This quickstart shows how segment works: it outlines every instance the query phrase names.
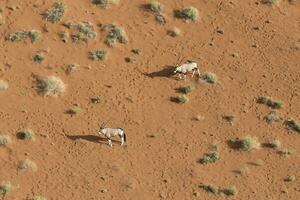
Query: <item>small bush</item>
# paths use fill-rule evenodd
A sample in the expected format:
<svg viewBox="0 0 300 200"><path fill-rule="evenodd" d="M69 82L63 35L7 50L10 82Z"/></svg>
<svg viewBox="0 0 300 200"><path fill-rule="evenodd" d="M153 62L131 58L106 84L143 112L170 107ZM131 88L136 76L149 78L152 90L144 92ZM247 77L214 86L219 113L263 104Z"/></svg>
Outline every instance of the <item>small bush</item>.
<svg viewBox="0 0 300 200"><path fill-rule="evenodd" d="M33 43L40 40L42 36L42 33L38 30L32 30L28 31L28 36L30 39L32 43Z"/></svg>
<svg viewBox="0 0 300 200"><path fill-rule="evenodd" d="M210 72L206 72L208 73L203 73L205 74L201 75L199 80L203 81L210 84L215 84L217 82L217 78L215 74Z"/></svg>
<svg viewBox="0 0 300 200"><path fill-rule="evenodd" d="M60 22L63 17L64 13L65 15L66 8L65 4L61 2L57 3L54 3L52 7L47 10L47 11L42 14L45 20L50 21L50 22L55 23Z"/></svg>
<svg viewBox="0 0 300 200"><path fill-rule="evenodd" d="M75 27L77 33L71 35L72 41L75 43L77 43L81 41L86 42L90 39L94 39L97 35L96 31L95 31L92 23L84 21L74 25L72 26Z"/></svg>
<svg viewBox="0 0 300 200"><path fill-rule="evenodd" d="M101 103L101 97L98 96L96 97L91 98L91 102L94 104L98 104Z"/></svg>
<svg viewBox="0 0 300 200"><path fill-rule="evenodd" d="M116 43L117 42L121 43L122 44L127 44L128 42L128 38L125 32L122 28L115 25L111 25L112 28L111 29L109 33L106 38L105 42L108 46L113 47Z"/></svg>
<svg viewBox="0 0 300 200"><path fill-rule="evenodd" d="M234 186L232 186L226 189L220 189L217 187L210 185L200 185L199 187L203 189L207 192L211 193L215 195L220 195L233 196L238 194L238 191L236 187Z"/></svg>
<svg viewBox="0 0 300 200"><path fill-rule="evenodd" d="M181 30L179 28L175 27L171 30L168 30L167 33L169 35L172 37L176 37L180 35L181 34Z"/></svg>
<svg viewBox="0 0 300 200"><path fill-rule="evenodd" d="M7 90L9 86L7 82L0 79L0 92L3 91Z"/></svg>
<svg viewBox="0 0 300 200"><path fill-rule="evenodd" d="M230 188L220 190L220 193L222 193L226 195L227 196L233 196L238 194L238 191L236 187L234 186L233 186L229 187Z"/></svg>
<svg viewBox="0 0 300 200"><path fill-rule="evenodd" d="M257 141L256 137L250 136L246 136L238 140L235 140L231 141L235 144L235 148L236 147L243 150L248 151L255 149L258 149L260 147L260 143Z"/></svg>
<svg viewBox="0 0 300 200"><path fill-rule="evenodd" d="M206 192L211 193L215 195L219 194L219 190L218 187L217 187L210 185L200 185L200 188L204 189Z"/></svg>
<svg viewBox="0 0 300 200"><path fill-rule="evenodd" d="M11 141L10 137L6 135L0 135L0 147L3 146L4 146L8 145Z"/></svg>
<svg viewBox="0 0 300 200"><path fill-rule="evenodd" d="M59 78L55 76L49 76L47 79L43 80L39 80L38 83L38 89L41 94L45 96L55 96L62 95L65 91L66 87L62 80Z"/></svg>
<svg viewBox="0 0 300 200"><path fill-rule="evenodd" d="M102 61L106 59L107 54L106 51L101 50L97 50L93 52L89 52L89 59L96 61L102 60Z"/></svg>
<svg viewBox="0 0 300 200"><path fill-rule="evenodd" d="M295 121L297 120L291 119L287 119L289 120L285 120L287 121L285 122L287 126L287 128L293 131L300 133L300 126L299 122Z"/></svg>
<svg viewBox="0 0 300 200"><path fill-rule="evenodd" d="M78 106L74 106L74 107L67 110L66 113L72 115L80 114L84 112L84 110Z"/></svg>
<svg viewBox="0 0 300 200"><path fill-rule="evenodd" d="M199 16L199 12L198 12L197 8L193 7L186 7L188 8L184 8L180 10L176 10L175 13L175 17L180 18L187 20L194 21L194 22L197 21Z"/></svg>
<svg viewBox="0 0 300 200"><path fill-rule="evenodd" d="M223 118L223 119L228 122L233 122L235 117L232 115L225 115L221 117Z"/></svg>
<svg viewBox="0 0 300 200"><path fill-rule="evenodd" d="M271 123L278 122L282 119L276 111L272 111L268 113L269 114L265 116L264 119L269 123Z"/></svg>
<svg viewBox="0 0 300 200"><path fill-rule="evenodd" d="M159 1L154 0L150 1L150 3L148 4L148 8L153 12L157 13L161 13L163 9L163 7Z"/></svg>
<svg viewBox="0 0 300 200"><path fill-rule="evenodd" d="M45 58L43 54L41 53L36 53L33 57L34 62L41 63L43 62Z"/></svg>
<svg viewBox="0 0 300 200"><path fill-rule="evenodd" d="M281 143L280 140L276 139L274 139L274 140L269 143L271 144L269 144L271 148L280 148L281 147Z"/></svg>
<svg viewBox="0 0 300 200"><path fill-rule="evenodd" d="M93 0L92 2L96 5L101 7L106 8L112 5L120 3L119 2L119 0Z"/></svg>
<svg viewBox="0 0 300 200"><path fill-rule="evenodd" d="M12 191L12 186L10 182L4 182L6 183L2 183L0 186L0 195L5 195L10 192Z"/></svg>
<svg viewBox="0 0 300 200"><path fill-rule="evenodd" d="M181 88L180 86L179 91L185 94L189 94L190 93L194 90L194 86L190 85L182 87Z"/></svg>
<svg viewBox="0 0 300 200"><path fill-rule="evenodd" d="M34 138L34 132L30 130L26 130L24 131L18 132L17 134L18 138L25 140L30 140Z"/></svg>
<svg viewBox="0 0 300 200"><path fill-rule="evenodd" d="M273 100L272 98L268 97L260 97L257 99L257 103L266 105L274 109L278 109L282 108L283 104L282 102L277 100Z"/></svg>
<svg viewBox="0 0 300 200"><path fill-rule="evenodd" d="M185 95L182 95L178 96L173 98L175 99L173 99L176 103L181 104L187 103L189 100L189 98Z"/></svg>
<svg viewBox="0 0 300 200"><path fill-rule="evenodd" d="M141 49L137 48L135 48L130 51L134 53L134 54L139 55L141 54Z"/></svg>
<svg viewBox="0 0 300 200"><path fill-rule="evenodd" d="M10 34L5 37L6 40L13 42L17 42L24 41L28 38L30 39L32 43L33 43L41 39L42 35L42 33L38 30L30 30L28 31L22 30Z"/></svg>
<svg viewBox="0 0 300 200"><path fill-rule="evenodd" d="M202 164L204 164L213 163L219 160L220 158L219 152L217 151L212 151L214 152L207 153L204 155L205 156L198 161Z"/></svg>
<svg viewBox="0 0 300 200"><path fill-rule="evenodd" d="M290 175L288 176L283 180L287 182L292 182L296 180L296 176L294 175Z"/></svg>
<svg viewBox="0 0 300 200"><path fill-rule="evenodd" d="M18 170L23 171L37 171L37 165L32 161L28 159L25 159L27 160L20 161L18 165Z"/></svg>

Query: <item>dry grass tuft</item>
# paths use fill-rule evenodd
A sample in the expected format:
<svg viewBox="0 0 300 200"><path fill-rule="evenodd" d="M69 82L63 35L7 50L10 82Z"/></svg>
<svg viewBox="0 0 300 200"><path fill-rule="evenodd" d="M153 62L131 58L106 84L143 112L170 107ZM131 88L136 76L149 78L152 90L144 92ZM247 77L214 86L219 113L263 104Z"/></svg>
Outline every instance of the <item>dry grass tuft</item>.
<svg viewBox="0 0 300 200"><path fill-rule="evenodd" d="M55 76L50 76L44 80L38 80L38 92L43 95L46 96L57 96L61 95L65 92L66 88L66 86L61 79Z"/></svg>

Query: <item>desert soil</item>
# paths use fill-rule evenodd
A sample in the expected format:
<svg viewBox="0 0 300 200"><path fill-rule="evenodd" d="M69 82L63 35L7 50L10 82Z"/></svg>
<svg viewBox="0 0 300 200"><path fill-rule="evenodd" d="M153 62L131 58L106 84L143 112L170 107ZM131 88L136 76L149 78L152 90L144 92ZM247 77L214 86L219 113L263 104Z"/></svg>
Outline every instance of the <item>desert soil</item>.
<svg viewBox="0 0 300 200"><path fill-rule="evenodd" d="M2 135L9 135L12 141L9 145L0 148L0 182L10 181L13 187L11 192L4 196L4 200L20 200L31 199L35 196L43 196L50 200L149 199L222 199L295 200L300 199L300 136L298 132L288 130L284 123L284 119L293 118L300 121L300 11L300 1L282 0L278 6L265 5L256 0L236 0L224 1L194 0L178 1L166 0L162 1L167 22L163 25L154 20L154 14L141 8L148 1L132 0L121 0L119 4L106 9L97 7L88 0L64 0L67 10L61 22L54 24L45 21L40 15L56 1L50 0L1 0L0 53L0 79L8 82L10 88L0 92L0 131ZM217 84L195 84L195 90L189 95L189 102L184 104L173 103L169 98L180 95L175 88L196 83L189 75L186 81L164 76L161 72L166 66L175 65L179 57L196 61L201 73L214 72L218 78ZM85 43L62 42L57 33L66 29L61 23L69 20L74 22L87 21L92 23L98 36ZM239 138L247 135L256 136L261 143L269 142L276 138L281 142L282 148L293 152L288 156L281 156L276 149L262 147L252 151L235 150L228 146L228 140ZM37 93L34 76L46 77L52 75L60 77L68 87L62 96L46 97ZM115 23L124 28L130 41L126 44L117 44L112 49L104 43L106 34L96 26L100 24ZM112 149L97 133L102 122L108 122L107 126L124 128L127 135L126 145L122 146L115 140ZM278 111L283 119L279 122L268 124L263 118L271 109L255 102L259 96L268 96L282 101L285 105ZM5 40L5 36L18 30L43 30L45 23L48 30L38 42L10 42ZM199 11L198 22L188 22L174 17L173 10L194 5ZM200 184L210 184L224 189L235 185L239 193L229 198L211 194L200 188ZM204 164L197 162L214 144L218 145L221 158L216 163ZM91 61L87 52L102 48L109 53L105 61ZM36 163L37 171L21 171L17 169L18 163L27 158ZM16 132L31 128L35 134L35 141L17 139ZM38 50L45 50L45 60L40 64L33 61L32 57ZM65 66L73 63L79 64L78 69L68 76L65 72ZM75 105L83 109L82 113L71 115L64 112ZM171 37L166 32L176 26L183 32L177 37ZM233 124L222 120L222 115L235 115ZM101 96L101 104L91 104L90 97ZM296 175L296 180L292 182L283 181L289 175ZM130 51L134 48L141 48L141 55L136 55ZM126 63L124 57L132 57L133 63ZM199 121L194 119L198 114L204 117ZM146 76L154 72L155 76ZM259 160L260 166L254 165Z"/></svg>

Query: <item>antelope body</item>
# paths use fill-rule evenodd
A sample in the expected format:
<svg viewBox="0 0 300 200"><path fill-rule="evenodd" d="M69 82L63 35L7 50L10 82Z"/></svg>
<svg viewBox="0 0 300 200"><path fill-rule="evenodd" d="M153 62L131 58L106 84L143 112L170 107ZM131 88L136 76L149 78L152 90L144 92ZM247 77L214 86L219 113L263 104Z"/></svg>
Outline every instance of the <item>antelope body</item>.
<svg viewBox="0 0 300 200"><path fill-rule="evenodd" d="M121 145L123 145L126 140L126 135L123 129L121 128L108 128L100 127L100 129L98 133L100 134L98 135L102 135L108 139L108 142L109 146L112 146L112 143L111 138L117 136L119 136L121 140Z"/></svg>
<svg viewBox="0 0 300 200"><path fill-rule="evenodd" d="M188 59L188 62L176 67L174 72L175 74L179 74L181 80L182 78L181 74L182 75L183 74L185 80L185 78L187 73L191 73L192 71L193 75L192 73L192 78L197 70L197 72L200 77L200 73L198 68L198 64L196 62L190 61Z"/></svg>

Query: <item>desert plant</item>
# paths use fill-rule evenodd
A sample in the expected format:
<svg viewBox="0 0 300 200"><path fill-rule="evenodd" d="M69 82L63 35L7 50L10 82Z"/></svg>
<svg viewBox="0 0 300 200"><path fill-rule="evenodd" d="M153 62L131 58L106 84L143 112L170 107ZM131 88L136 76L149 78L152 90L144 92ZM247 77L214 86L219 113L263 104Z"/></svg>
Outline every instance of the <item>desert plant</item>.
<svg viewBox="0 0 300 200"><path fill-rule="evenodd" d="M219 188L212 185L200 185L199 187L205 190L206 192L211 193L215 195L219 194Z"/></svg>
<svg viewBox="0 0 300 200"><path fill-rule="evenodd" d="M213 151L209 153L206 153L204 156L204 157L199 160L200 163L203 164L213 163L219 160L220 158L219 152L217 151Z"/></svg>
<svg viewBox="0 0 300 200"><path fill-rule="evenodd" d="M137 48L135 48L130 51L134 53L134 54L139 55L141 54L141 49Z"/></svg>
<svg viewBox="0 0 300 200"><path fill-rule="evenodd" d="M43 80L38 80L38 89L41 94L45 96L56 96L61 95L65 92L66 88L66 87L62 80L59 78L55 76L50 76Z"/></svg>
<svg viewBox="0 0 300 200"><path fill-rule="evenodd" d="M261 0L261 1L263 4L276 5L279 3L279 0Z"/></svg>
<svg viewBox="0 0 300 200"><path fill-rule="evenodd" d="M32 30L28 31L28 37L31 41L33 43L40 40L42 36L42 35L41 31L37 30Z"/></svg>
<svg viewBox="0 0 300 200"><path fill-rule="evenodd" d="M3 182L0 186L0 195L5 195L10 192L11 192L12 188L12 186L10 182Z"/></svg>
<svg viewBox="0 0 300 200"><path fill-rule="evenodd" d="M176 37L180 35L181 34L181 30L179 28L175 27L172 29L167 31L167 34L171 36L172 37Z"/></svg>
<svg viewBox="0 0 300 200"><path fill-rule="evenodd" d="M269 123L277 122L281 120L282 119L276 111L272 111L268 113L269 114L265 116L264 119Z"/></svg>
<svg viewBox="0 0 300 200"><path fill-rule="evenodd" d="M96 97L91 98L91 102L94 104L99 104L101 101L101 97L98 96Z"/></svg>
<svg viewBox="0 0 300 200"><path fill-rule="evenodd" d="M156 16L155 14L155 20L161 24L165 24L167 21L166 22L166 17L165 16L161 14L157 14Z"/></svg>
<svg viewBox="0 0 300 200"><path fill-rule="evenodd" d="M290 175L288 176L283 180L287 182L292 182L296 180L296 176L294 175Z"/></svg>
<svg viewBox="0 0 300 200"><path fill-rule="evenodd" d="M26 140L30 140L34 138L34 132L30 130L24 130L26 131L21 131L17 133L18 138Z"/></svg>
<svg viewBox="0 0 300 200"><path fill-rule="evenodd" d="M86 42L90 39L94 39L97 35L96 31L94 29L93 24L89 22L84 21L74 25L72 26L76 28L76 33L72 34L71 37L73 42L76 43L77 43L81 41Z"/></svg>
<svg viewBox="0 0 300 200"><path fill-rule="evenodd" d="M32 161L27 158L27 159L24 160L19 162L18 166L18 170L23 171L37 171L37 165Z"/></svg>
<svg viewBox="0 0 300 200"><path fill-rule="evenodd" d="M112 5L120 3L119 2L119 0L93 0L92 2L96 5L101 7L106 8Z"/></svg>
<svg viewBox="0 0 300 200"><path fill-rule="evenodd" d="M58 35L60 38L64 43L68 42L69 37L70 37L68 32L64 31L62 31L58 33Z"/></svg>
<svg viewBox="0 0 300 200"><path fill-rule="evenodd" d="M293 131L295 131L299 133L300 133L300 126L299 122L293 119L288 119L288 121L287 119L285 123L287 126L287 128Z"/></svg>
<svg viewBox="0 0 300 200"><path fill-rule="evenodd" d="M7 40L13 42L17 42L24 41L28 38L30 39L32 43L33 43L41 39L42 36L41 31L37 30L30 30L28 31L22 30L20 31L16 31L18 32L11 33L4 38Z"/></svg>
<svg viewBox="0 0 300 200"><path fill-rule="evenodd" d="M180 93L181 92L185 94L188 94L192 92L194 90L194 86L190 85L186 85L188 86L181 87L178 89Z"/></svg>
<svg viewBox="0 0 300 200"><path fill-rule="evenodd" d="M269 97L260 97L257 99L257 103L266 105L274 109L278 109L282 108L283 104L281 101L275 100Z"/></svg>
<svg viewBox="0 0 300 200"><path fill-rule="evenodd" d="M102 50L97 50L93 52L89 52L89 59L96 61L103 60L105 60L107 56L107 52Z"/></svg>
<svg viewBox="0 0 300 200"><path fill-rule="evenodd" d="M60 22L63 17L64 13L65 15L66 8L65 4L61 2L57 3L54 3L52 7L47 10L47 11L42 14L45 20L50 21L50 22L55 23Z"/></svg>
<svg viewBox="0 0 300 200"><path fill-rule="evenodd" d="M8 145L11 141L9 136L5 135L0 135L0 146L4 146Z"/></svg>
<svg viewBox="0 0 300 200"><path fill-rule="evenodd" d="M71 108L66 111L67 114L73 115L82 113L84 110L78 106L75 106Z"/></svg>
<svg viewBox="0 0 300 200"><path fill-rule="evenodd" d="M174 101L180 104L183 104L188 102L189 100L189 98L185 95L179 95L181 96L174 97Z"/></svg>
<svg viewBox="0 0 300 200"><path fill-rule="evenodd" d="M188 8L184 8L179 10L175 10L175 17L180 18L187 20L194 21L194 22L197 21L198 17L199 17L199 13L197 8L193 7L186 7Z"/></svg>
<svg viewBox="0 0 300 200"><path fill-rule="evenodd" d="M151 0L149 4L148 5L149 10L151 10L153 12L157 13L161 13L163 9L163 7L159 1L155 0Z"/></svg>
<svg viewBox="0 0 300 200"><path fill-rule="evenodd" d="M66 70L66 74L70 74L78 68L80 66L77 64L69 64L68 66L67 64Z"/></svg>
<svg viewBox="0 0 300 200"><path fill-rule="evenodd" d="M47 198L41 196L37 196L32 199L34 200L47 200Z"/></svg>
<svg viewBox="0 0 300 200"><path fill-rule="evenodd" d="M109 33L106 38L105 42L108 46L113 47L117 41L118 42L124 44L128 43L128 38L124 30L120 27L115 25L111 25L112 28L111 29Z"/></svg>
<svg viewBox="0 0 300 200"><path fill-rule="evenodd" d="M217 81L217 77L214 73L208 72L200 76L200 80L201 80L207 83L211 84L215 84Z"/></svg>
<svg viewBox="0 0 300 200"><path fill-rule="evenodd" d="M238 191L236 187L235 186L231 186L231 187L224 189L220 190L220 193L225 194L227 196L233 196L238 194Z"/></svg>
<svg viewBox="0 0 300 200"><path fill-rule="evenodd" d="M9 87L7 82L0 79L0 92L3 91L7 90L8 88Z"/></svg>
<svg viewBox="0 0 300 200"><path fill-rule="evenodd" d="M34 62L41 63L43 62L45 58L43 54L39 52L37 53L33 56L33 58Z"/></svg>
<svg viewBox="0 0 300 200"><path fill-rule="evenodd" d="M63 26L69 29L71 29L74 25L75 24L71 21L67 21L61 24L63 25Z"/></svg>
<svg viewBox="0 0 300 200"><path fill-rule="evenodd" d="M260 143L257 141L256 137L251 136L247 135L249 136L246 136L242 138L237 140L233 140L232 142L234 143L236 147L243 150L248 151L259 148L260 147Z"/></svg>
<svg viewBox="0 0 300 200"><path fill-rule="evenodd" d="M228 122L233 122L235 117L236 116L230 115L226 115L222 116L223 119Z"/></svg>

